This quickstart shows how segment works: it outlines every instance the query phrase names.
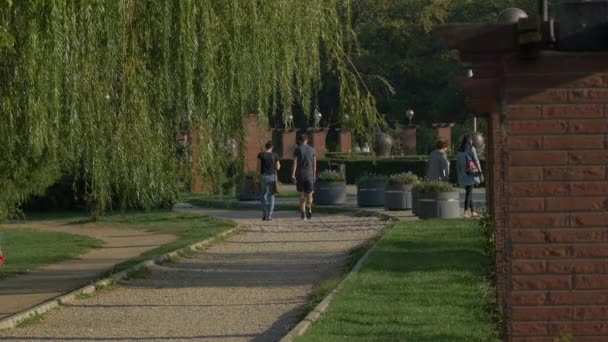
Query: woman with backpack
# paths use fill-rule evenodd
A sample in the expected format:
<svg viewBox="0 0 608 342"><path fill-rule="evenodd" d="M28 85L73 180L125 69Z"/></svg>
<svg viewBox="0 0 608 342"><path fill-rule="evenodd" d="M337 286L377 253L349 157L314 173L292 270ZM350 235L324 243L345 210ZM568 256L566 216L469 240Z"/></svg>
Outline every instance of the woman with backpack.
<svg viewBox="0 0 608 342"><path fill-rule="evenodd" d="M260 193L263 213L262 221L272 221L272 217L275 203L275 194L277 191L278 180L277 173L281 166L278 155L273 152L273 144L269 141L265 146L265 151L258 154L258 167L261 177L261 189Z"/></svg>
<svg viewBox="0 0 608 342"><path fill-rule="evenodd" d="M477 216L473 207L473 187L484 181L482 170L477 151L474 145L474 138L473 134L466 134L463 138L457 156L457 163L458 179L459 185L465 189L464 217L468 218Z"/></svg>

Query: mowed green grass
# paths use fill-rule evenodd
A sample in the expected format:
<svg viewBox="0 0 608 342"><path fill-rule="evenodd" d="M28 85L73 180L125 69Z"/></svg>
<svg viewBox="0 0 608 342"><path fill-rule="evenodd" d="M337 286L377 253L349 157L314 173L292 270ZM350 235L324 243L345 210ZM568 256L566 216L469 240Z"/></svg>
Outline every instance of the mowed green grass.
<svg viewBox="0 0 608 342"><path fill-rule="evenodd" d="M484 240L482 232L475 221L465 220L445 221L420 221L399 223L382 237L359 273L348 280L329 308L304 336L294 339L298 341L461 341L499 341L497 330L489 318L490 299L493 293L485 278L489 261L484 252Z"/></svg>
<svg viewBox="0 0 608 342"><path fill-rule="evenodd" d="M100 247L102 242L96 239L84 236L58 232L44 232L28 229L8 229L0 228L4 236L2 244L2 248L7 256L7 262L0 269L0 279L15 275L51 264L56 263L75 258L85 253L94 248Z"/></svg>
<svg viewBox="0 0 608 342"><path fill-rule="evenodd" d="M139 256L114 267L109 273L116 273L147 259L183 248L195 243L208 239L218 234L235 227L234 222L196 214L175 212L168 210L157 210L146 212L135 212L119 213L102 216L97 223L87 223L90 224L98 224L108 227L142 229L161 234L171 234L177 236L177 239L154 249L148 251Z"/></svg>

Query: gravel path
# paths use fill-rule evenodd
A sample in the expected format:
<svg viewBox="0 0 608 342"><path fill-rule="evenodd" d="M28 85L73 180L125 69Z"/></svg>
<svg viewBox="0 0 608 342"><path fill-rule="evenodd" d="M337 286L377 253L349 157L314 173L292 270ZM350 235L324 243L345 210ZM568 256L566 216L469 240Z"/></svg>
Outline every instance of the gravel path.
<svg viewBox="0 0 608 342"><path fill-rule="evenodd" d="M35 223L21 224L5 224L3 228L18 229L31 229L43 231L61 232L88 236L103 241L103 246L90 251L76 259L50 265L13 277L0 281L0 319L30 308L38 304L86 285L97 279L101 274L110 269L115 265L176 239L173 235L155 233L139 229L123 229L100 226L69 224L58 221L40 221Z"/></svg>
<svg viewBox="0 0 608 342"><path fill-rule="evenodd" d="M117 289L86 300L81 300L48 315L42 323L23 328L0 332L0 340L23 341L277 341L302 317L302 307L313 287L325 279L338 274L348 260L348 252L376 234L386 223L375 218L340 215L315 217L312 221L302 222L291 212L278 212L275 221L267 223L258 220L258 212L214 210L210 211L193 209L182 206L180 210L191 211L236 220L245 226L244 232L189 259L154 267L146 278L129 280Z"/></svg>

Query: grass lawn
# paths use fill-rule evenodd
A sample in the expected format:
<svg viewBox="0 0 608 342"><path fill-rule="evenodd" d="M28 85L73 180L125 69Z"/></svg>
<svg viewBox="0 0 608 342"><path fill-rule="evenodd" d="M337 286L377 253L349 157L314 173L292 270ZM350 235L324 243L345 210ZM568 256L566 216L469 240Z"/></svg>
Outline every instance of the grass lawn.
<svg viewBox="0 0 608 342"><path fill-rule="evenodd" d="M109 273L115 273L147 259L173 251L204 240L235 227L233 222L195 214L174 212L169 210L157 210L148 212L136 212L111 214L106 216L102 216L98 223L87 223L92 225L99 224L106 226L130 228L143 229L153 232L176 235L179 239L146 252L139 257L129 260L114 267Z"/></svg>
<svg viewBox="0 0 608 342"><path fill-rule="evenodd" d="M359 273L347 281L327 312L301 337L294 339L298 341L417 341L499 341L496 327L488 317L493 290L488 286L485 277L488 265L488 258L484 251L485 243L482 232L475 221L466 220L446 221L419 221L398 223L382 237Z"/></svg>
<svg viewBox="0 0 608 342"><path fill-rule="evenodd" d="M91 249L101 246L102 242L93 238L78 235L56 232L43 232L26 229L2 229L3 235L3 249L8 258L7 263L0 268L0 279L18 274L50 264L59 262L75 258L85 253Z"/></svg>

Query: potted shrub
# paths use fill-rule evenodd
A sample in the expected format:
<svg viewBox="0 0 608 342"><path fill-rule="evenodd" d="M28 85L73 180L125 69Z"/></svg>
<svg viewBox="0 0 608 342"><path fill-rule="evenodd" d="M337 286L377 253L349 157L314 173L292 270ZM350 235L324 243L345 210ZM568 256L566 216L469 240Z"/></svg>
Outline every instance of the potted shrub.
<svg viewBox="0 0 608 342"><path fill-rule="evenodd" d="M260 188L261 184L260 175L255 172L247 172L243 177L240 185L237 190L237 199L240 201L254 201L260 199Z"/></svg>
<svg viewBox="0 0 608 342"><path fill-rule="evenodd" d="M383 175L379 175L369 174L371 175L366 175L360 178L357 183L357 198L358 206L363 207L383 207L385 200L385 192L387 177Z"/></svg>
<svg viewBox="0 0 608 342"><path fill-rule="evenodd" d="M346 179L344 175L335 171L327 170L320 173L317 181L315 185L314 202L319 205L329 205L346 204L347 196Z"/></svg>
<svg viewBox="0 0 608 342"><path fill-rule="evenodd" d="M454 189L450 183L439 181L430 181L417 184L415 187L417 194L417 211L416 215L421 219L439 218L444 219L461 218L460 207L460 199L459 192L454 190Z"/></svg>
<svg viewBox="0 0 608 342"><path fill-rule="evenodd" d="M413 208L412 190L417 183L419 182L418 177L411 172L407 172L393 175L389 177L385 192L385 209L390 210L408 210Z"/></svg>

